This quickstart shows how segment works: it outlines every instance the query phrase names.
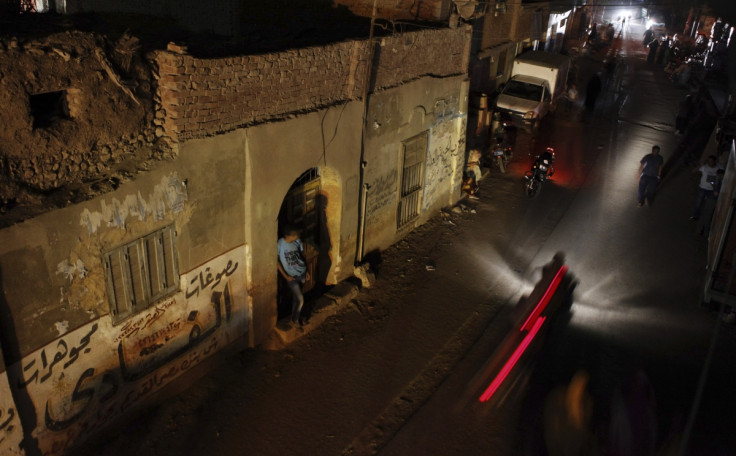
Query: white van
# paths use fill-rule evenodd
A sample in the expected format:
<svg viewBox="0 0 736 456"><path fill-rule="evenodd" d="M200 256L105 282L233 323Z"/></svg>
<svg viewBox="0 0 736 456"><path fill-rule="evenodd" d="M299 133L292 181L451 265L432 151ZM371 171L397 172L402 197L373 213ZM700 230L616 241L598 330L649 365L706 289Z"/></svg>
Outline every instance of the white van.
<svg viewBox="0 0 736 456"><path fill-rule="evenodd" d="M556 103L565 93L568 73L570 65L570 57L561 54L539 51L531 51L517 57L514 61L511 78L504 86L496 101L496 110L505 111L515 117L521 117L523 127L535 129L539 121L555 108Z"/></svg>

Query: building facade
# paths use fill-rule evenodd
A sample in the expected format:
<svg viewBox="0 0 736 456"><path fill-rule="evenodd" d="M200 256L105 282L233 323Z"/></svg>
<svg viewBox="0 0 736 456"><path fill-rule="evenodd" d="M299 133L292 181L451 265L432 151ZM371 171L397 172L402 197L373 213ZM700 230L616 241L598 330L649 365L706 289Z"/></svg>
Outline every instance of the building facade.
<svg viewBox="0 0 736 456"><path fill-rule="evenodd" d="M469 27L418 30L281 51L213 58L191 55L184 46L171 44L165 49L139 54L130 35L110 44L101 36L68 31L38 39L8 38L0 49L0 59L16 64L5 74L15 90L7 100L1 144L14 144L4 148L3 226L0 231L0 433L0 454L62 454L127 413L147 403L168 384L219 351L261 344L280 319L276 242L285 223L300 224L315 285L333 285L351 276L363 253L386 248L460 197L467 116ZM19 211L35 193L39 208Z"/></svg>
<svg viewBox="0 0 736 456"><path fill-rule="evenodd" d="M478 22L476 27L482 30L478 38L480 43L471 67L472 90L490 95L496 91L509 79L514 58L523 51L540 45L544 40L549 21L550 9L548 2L537 2L518 0L500 0L493 3L487 12Z"/></svg>

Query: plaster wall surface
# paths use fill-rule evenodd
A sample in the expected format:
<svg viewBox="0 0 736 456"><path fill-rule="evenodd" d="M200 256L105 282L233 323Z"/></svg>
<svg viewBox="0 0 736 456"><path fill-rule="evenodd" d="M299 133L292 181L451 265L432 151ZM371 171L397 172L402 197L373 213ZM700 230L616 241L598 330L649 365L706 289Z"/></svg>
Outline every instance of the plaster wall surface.
<svg viewBox="0 0 736 456"><path fill-rule="evenodd" d="M320 111L299 116L284 122L275 122L250 128L245 132L247 165L246 232L247 242L252 248L252 261L257 267L253 269L252 287L254 315L254 335L262 340L276 321L276 300L278 216L284 197L295 180L308 169L316 168L324 180L322 190L327 201L327 225L331 250L331 266L327 278L332 284L351 276L357 226L358 182L362 105L356 101Z"/></svg>
<svg viewBox="0 0 736 456"><path fill-rule="evenodd" d="M276 321L276 246L279 210L289 188L302 173L314 167L323 179L331 262L325 277L331 284L352 276L358 232L363 112L360 61L365 58L363 42L349 42L326 48L335 61L325 62L327 70L347 59L343 80L324 70L319 78L296 79L291 67L311 70L323 50L313 49L261 56L203 60L169 52L164 60L176 66L161 65L165 86L156 105L156 119L178 144L174 156L153 166L144 165L133 179L78 204L72 203L0 230L0 271L3 354L15 353L0 376L0 418L26 416L26 426L15 425L0 443L0 454L15 454L24 432L37 438L43 454L57 455L144 403L167 384L221 349L244 340L253 346L266 338ZM464 81L469 35L461 30L420 32L386 38L379 43L368 118L386 126L366 135L366 181L375 183L385 175L387 202L366 226L365 238L372 248L385 248L442 206L459 198L457 172L462 167L467 85ZM116 296L104 258L107 253L141 241L144 237L169 226L174 236L178 283L163 296L142 304L125 317L117 318L111 312L111 296ZM396 209L390 190L400 177L400 142L424 131L429 132L426 168L430 180L424 187L420 216L401 231L385 222ZM278 73L280 82L264 90L250 82L272 80ZM129 260L132 274L143 271L139 260ZM256 67L241 75L236 68L255 62ZM21 395L29 399L22 412L15 400ZM192 77L202 69L204 85ZM271 73L257 66L271 61ZM323 88L336 97L320 98ZM207 89L227 96L214 99ZM256 104L237 105L245 98ZM254 116L270 105L276 108ZM304 95L315 88L317 95Z"/></svg>
<svg viewBox="0 0 736 456"><path fill-rule="evenodd" d="M399 90L393 90L375 94L371 98L368 119L368 138L365 181L370 186L367 197L365 251L382 250L402 237L406 229L422 223L440 208L453 203L459 198L459 185L465 153L465 127L467 120L467 86L464 75L452 78L425 78L405 85ZM419 217L400 230L397 225L397 209L400 197L403 162L402 142L425 132L429 135L423 171L424 181Z"/></svg>
<svg viewBox="0 0 736 456"><path fill-rule="evenodd" d="M209 148L199 148L196 142L183 148L179 159L141 175L139 179L101 197L63 208L0 230L0 281L2 285L3 353L18 353L18 358L0 374L12 394L2 394L0 409L8 416L33 415L34 433L44 454L58 455L131 409L145 403L149 396L217 351L247 337L251 316L247 291L247 250L244 240L244 173L243 134L211 138ZM119 322L112 318L103 254L166 226L173 226L177 234L178 282L172 292ZM14 454L24 429L17 424L0 444L1 454ZM24 410L19 410L13 399L21 393L30 399Z"/></svg>

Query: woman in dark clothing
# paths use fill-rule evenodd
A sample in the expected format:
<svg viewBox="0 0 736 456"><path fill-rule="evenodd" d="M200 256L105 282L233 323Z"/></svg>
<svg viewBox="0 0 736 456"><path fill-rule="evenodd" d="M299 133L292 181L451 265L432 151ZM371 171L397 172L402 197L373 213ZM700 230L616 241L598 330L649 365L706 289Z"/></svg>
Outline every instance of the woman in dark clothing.
<svg viewBox="0 0 736 456"><path fill-rule="evenodd" d="M602 89L602 82L600 77L598 73L594 73L591 77L587 84L586 91L585 106L588 111L593 111L595 107L596 100Z"/></svg>
<svg viewBox="0 0 736 456"><path fill-rule="evenodd" d="M684 99L680 103L678 113L676 117L676 134L684 134L686 131L690 121L694 117L695 111L695 105L692 99L692 94L687 94Z"/></svg>
<svg viewBox="0 0 736 456"><path fill-rule="evenodd" d="M653 32L651 28L648 28L644 33L644 37L642 42L645 47L649 45L653 39Z"/></svg>
<svg viewBox="0 0 736 456"><path fill-rule="evenodd" d="M659 41L655 39L648 44L649 52L647 58L647 62L650 63L654 63L658 48L659 48Z"/></svg>
<svg viewBox="0 0 736 456"><path fill-rule="evenodd" d="M665 54L669 52L669 40L665 38L666 39L663 39L659 47L658 52L656 59L656 63L659 64L663 64L664 60Z"/></svg>

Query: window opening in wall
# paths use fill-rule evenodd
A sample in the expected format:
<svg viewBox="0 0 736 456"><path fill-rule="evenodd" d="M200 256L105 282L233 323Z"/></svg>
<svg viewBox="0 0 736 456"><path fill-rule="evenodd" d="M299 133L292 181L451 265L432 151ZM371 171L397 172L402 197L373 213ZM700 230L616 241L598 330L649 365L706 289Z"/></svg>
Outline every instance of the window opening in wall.
<svg viewBox="0 0 736 456"><path fill-rule="evenodd" d="M31 115L33 119L33 128L43 128L51 126L54 122L60 119L66 119L70 117L67 100L66 91L55 91L31 95L29 100Z"/></svg>
<svg viewBox="0 0 736 456"><path fill-rule="evenodd" d="M179 280L176 249L176 235L173 225L170 225L103 254L103 261L105 268L108 296L113 324L116 324L129 316L141 311L178 289Z"/></svg>
<svg viewBox="0 0 736 456"><path fill-rule="evenodd" d="M401 184L400 200L397 213L397 225L399 228L418 217L421 197L421 192L423 188L424 166L428 141L428 132L424 132L416 136L407 140L402 143L403 155L403 166Z"/></svg>

